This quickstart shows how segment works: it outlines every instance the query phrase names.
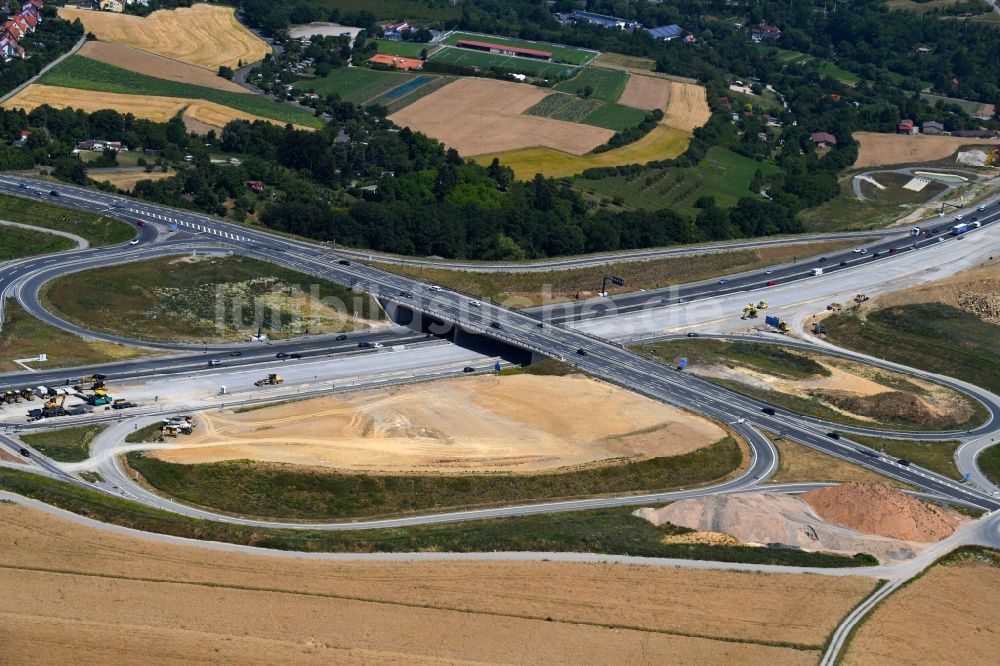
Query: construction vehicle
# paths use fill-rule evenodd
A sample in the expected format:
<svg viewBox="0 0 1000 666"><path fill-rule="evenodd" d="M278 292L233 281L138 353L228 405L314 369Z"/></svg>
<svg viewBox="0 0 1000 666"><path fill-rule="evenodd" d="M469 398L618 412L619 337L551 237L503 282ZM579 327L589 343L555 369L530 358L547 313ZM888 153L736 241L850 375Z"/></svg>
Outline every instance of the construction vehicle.
<svg viewBox="0 0 1000 666"><path fill-rule="evenodd" d="M115 399L111 404L112 408L116 410L125 409L129 408L138 407L136 403L128 401L124 399Z"/></svg>
<svg viewBox="0 0 1000 666"><path fill-rule="evenodd" d="M1000 148L994 148L989 154L984 162L985 166L1000 166Z"/></svg>
<svg viewBox="0 0 1000 666"><path fill-rule="evenodd" d="M768 303L764 300L760 300L756 306L758 310L763 310L768 308Z"/></svg>
<svg viewBox="0 0 1000 666"><path fill-rule="evenodd" d="M791 332L791 328L784 319L778 325L779 332L783 333L787 333Z"/></svg>
<svg viewBox="0 0 1000 666"><path fill-rule="evenodd" d="M254 383L255 386L259 387L267 385L277 385L283 383L283 379L280 375L276 374L269 374L268 376L259 380Z"/></svg>
<svg viewBox="0 0 1000 666"><path fill-rule="evenodd" d="M20 394L21 398L28 401L32 401L35 397L35 393L33 387L28 387L20 390Z"/></svg>
<svg viewBox="0 0 1000 666"><path fill-rule="evenodd" d="M854 297L854 301L857 303L862 303L868 300L869 300L869 296L865 295L867 294L860 293Z"/></svg>
<svg viewBox="0 0 1000 666"><path fill-rule="evenodd" d="M827 310L832 311L841 311L843 308L842 304L838 302L834 302L827 305Z"/></svg>
<svg viewBox="0 0 1000 666"><path fill-rule="evenodd" d="M20 402L21 398L19 391L10 390L4 391L3 400L6 404L12 404Z"/></svg>
<svg viewBox="0 0 1000 666"><path fill-rule="evenodd" d="M105 388L107 379L106 375L96 373L92 375L83 377L79 380L79 384L73 388L77 391L90 390L96 390ZM90 384L90 386L83 386L86 384Z"/></svg>
<svg viewBox="0 0 1000 666"><path fill-rule="evenodd" d="M93 394L83 397L87 404L94 406L109 405L113 402L112 398L107 392L102 389L96 389Z"/></svg>
<svg viewBox="0 0 1000 666"><path fill-rule="evenodd" d="M743 314L741 319L752 319L757 318L758 314L758 310L753 303L748 303L743 309Z"/></svg>
<svg viewBox="0 0 1000 666"><path fill-rule="evenodd" d="M187 435L192 433L193 429L193 425L191 423L181 420L164 420L161 430L171 430L175 432Z"/></svg>

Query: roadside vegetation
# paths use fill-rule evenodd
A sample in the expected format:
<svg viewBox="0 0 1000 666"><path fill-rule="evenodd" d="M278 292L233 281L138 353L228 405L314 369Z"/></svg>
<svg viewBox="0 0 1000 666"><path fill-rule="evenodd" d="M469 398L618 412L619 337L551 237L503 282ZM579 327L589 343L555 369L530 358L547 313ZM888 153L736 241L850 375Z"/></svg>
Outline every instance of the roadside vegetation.
<svg viewBox="0 0 1000 666"><path fill-rule="evenodd" d="M562 301L595 295L600 289L603 275L614 275L625 280L625 287L608 286L609 294L627 293L641 289L652 289L754 269L790 260L794 257L808 257L833 251L854 245L853 241L826 242L797 244L748 250L725 251L644 261L635 261L599 266L593 268L509 273L483 273L399 265L390 263L372 262L376 267L450 288L467 294L499 301L516 298L515 307L529 307L551 301ZM551 290L543 296L544 288Z"/></svg>
<svg viewBox="0 0 1000 666"><path fill-rule="evenodd" d="M123 440L127 443L145 443L159 441L162 429L162 422L155 422L142 428L136 430L128 434Z"/></svg>
<svg viewBox="0 0 1000 666"><path fill-rule="evenodd" d="M40 227L76 234L86 239L93 248L123 243L136 236L136 229L124 222L89 212L71 209L25 198L0 194L0 219ZM11 231L11 227L3 227L3 236Z"/></svg>
<svg viewBox="0 0 1000 666"><path fill-rule="evenodd" d="M46 353L48 359L43 366L48 368L70 367L112 362L153 355L157 353L149 350L84 339L40 321L26 312L16 300L7 298L4 304L4 316L3 327L0 333L0 372L23 372L24 368L13 363L13 359L34 358L40 353Z"/></svg>
<svg viewBox="0 0 1000 666"><path fill-rule="evenodd" d="M894 487L910 487L904 484L848 462L844 461L772 433L768 433L779 453L777 472L770 479L770 483L833 482L845 483L850 482L871 482L884 484Z"/></svg>
<svg viewBox="0 0 1000 666"><path fill-rule="evenodd" d="M975 384L995 393L1000 393L1000 339L996 325L955 307L938 303L922 303L897 306L871 311L863 319L853 312L844 312L825 319L828 340L838 345L923 370L943 374Z"/></svg>
<svg viewBox="0 0 1000 666"><path fill-rule="evenodd" d="M824 354L783 348L772 344L704 339L680 339L639 346L639 352L668 366L676 366L680 358L687 358L686 370L735 392L755 398L779 408L842 424L886 427L902 430L950 430L977 426L989 417L982 403L951 389L939 387L935 400L950 407L960 406L964 409L949 409L947 414L939 413L923 401L933 394L903 374ZM825 388L812 385L812 381L832 376L831 367L852 376L877 383L885 389L876 393L856 393L851 388L850 378L845 376L846 384L836 383ZM758 380L752 373L759 373L771 378Z"/></svg>
<svg viewBox="0 0 1000 666"><path fill-rule="evenodd" d="M994 484L1000 485L1000 443L988 448L981 453L976 461L981 472Z"/></svg>
<svg viewBox="0 0 1000 666"><path fill-rule="evenodd" d="M0 225L0 262L19 258L53 253L72 249L77 246L71 239L43 232L4 225Z"/></svg>
<svg viewBox="0 0 1000 666"><path fill-rule="evenodd" d="M90 456L91 445L96 436L105 430L107 426L101 425L86 425L55 430L20 435L22 440L45 455L59 462L77 462L85 460Z"/></svg>
<svg viewBox="0 0 1000 666"><path fill-rule="evenodd" d="M873 437L851 434L844 435L877 451L883 451L886 456L898 459L905 459L915 464L953 479L962 479L954 460L954 455L961 442L957 440L933 441L907 440Z"/></svg>
<svg viewBox="0 0 1000 666"><path fill-rule="evenodd" d="M500 474L455 476L346 474L334 471L290 465L236 461L191 465L168 463L137 451L127 455L128 464L157 490L192 504L237 514L276 518L326 520L365 517L549 499L591 496L609 493L662 490L706 484L722 478L739 468L743 458L739 445L729 437L705 448L684 455L633 462L625 461L546 474Z"/></svg>
<svg viewBox="0 0 1000 666"><path fill-rule="evenodd" d="M284 550L349 553L438 551L457 552L524 551L565 552L586 552L798 566L839 567L862 567L876 564L875 559L867 555L847 556L782 549L661 543L664 536L688 531L674 526L655 527L647 521L631 516L631 508L617 508L389 529L341 531L297 530L248 527L192 519L65 483L14 470L0 469L0 489L24 495L100 521L163 534Z"/></svg>
<svg viewBox="0 0 1000 666"><path fill-rule="evenodd" d="M308 333L347 331L366 326L361 320L378 316L378 306L368 297L341 286L265 262L241 256L165 257L86 271L52 281L43 288L42 300L61 316L89 329L122 335L136 339L176 341L180 340L211 341L240 339L252 334L263 324L264 334L271 338L285 338ZM116 285L115 289L79 289L80 284L99 283Z"/></svg>

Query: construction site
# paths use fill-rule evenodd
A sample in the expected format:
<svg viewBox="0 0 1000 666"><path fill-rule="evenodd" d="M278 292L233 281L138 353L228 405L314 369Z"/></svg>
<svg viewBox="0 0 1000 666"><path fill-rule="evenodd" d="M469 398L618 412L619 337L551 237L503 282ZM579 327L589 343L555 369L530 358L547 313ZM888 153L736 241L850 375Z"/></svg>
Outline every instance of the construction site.
<svg viewBox="0 0 1000 666"><path fill-rule="evenodd" d="M75 380L69 379L65 380L65 385L60 387L42 386L6 390L2 396L3 405L13 405L21 403L33 403L41 405L27 409L28 422L42 419L89 414L99 407L107 411L134 408L138 404L123 398L115 398L109 394L105 374L93 374Z"/></svg>

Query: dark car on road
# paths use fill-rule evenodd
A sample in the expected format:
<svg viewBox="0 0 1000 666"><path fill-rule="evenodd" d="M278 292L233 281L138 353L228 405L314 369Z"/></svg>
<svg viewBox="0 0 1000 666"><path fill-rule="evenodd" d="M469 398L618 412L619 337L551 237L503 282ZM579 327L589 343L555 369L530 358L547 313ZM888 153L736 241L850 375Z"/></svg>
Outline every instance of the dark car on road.
<svg viewBox="0 0 1000 666"><path fill-rule="evenodd" d="M341 265L348 266L352 263L351 262L345 259L339 259L337 263Z"/></svg>
<svg viewBox="0 0 1000 666"><path fill-rule="evenodd" d="M402 297L407 298L413 298L413 294L411 292L407 291L402 291L398 294Z"/></svg>
<svg viewBox="0 0 1000 666"><path fill-rule="evenodd" d="M280 352L276 354L276 358L281 359L287 358L289 355L284 352Z"/></svg>
<svg viewBox="0 0 1000 666"><path fill-rule="evenodd" d="M54 190L50 190L49 193L50 197L51 196L57 197L61 195L60 194L58 191Z"/></svg>
<svg viewBox="0 0 1000 666"><path fill-rule="evenodd" d="M232 357L240 357L242 356L242 352L240 351L234 351L229 355Z"/></svg>
<svg viewBox="0 0 1000 666"><path fill-rule="evenodd" d="M347 339L347 335L343 334L341 334L336 336L335 340L338 341L342 341Z"/></svg>
<svg viewBox="0 0 1000 666"><path fill-rule="evenodd" d="M910 466L911 462L907 460L902 458L895 461L899 464L903 466Z"/></svg>
<svg viewBox="0 0 1000 666"><path fill-rule="evenodd" d="M843 267L848 265L848 262L846 261L841 261L839 264L839 266Z"/></svg>
<svg viewBox="0 0 1000 666"><path fill-rule="evenodd" d="M588 353L586 349L582 348L578 348L575 352L579 355L586 356Z"/></svg>
<svg viewBox="0 0 1000 666"><path fill-rule="evenodd" d="M25 448L20 448L19 451L20 455L24 456L25 457L30 457L31 454L30 451Z"/></svg>
<svg viewBox="0 0 1000 666"><path fill-rule="evenodd" d="M474 368L470 366L467 366L463 368L463 372L468 373L470 373L475 372L475 368Z"/></svg>
<svg viewBox="0 0 1000 666"><path fill-rule="evenodd" d="M818 263L824 263L828 261L828 258L826 257L821 257L820 259L819 257Z"/></svg>
<svg viewBox="0 0 1000 666"><path fill-rule="evenodd" d="M840 438L840 434L832 431L827 433L828 437L835 440L839 440Z"/></svg>
<svg viewBox="0 0 1000 666"><path fill-rule="evenodd" d="M490 327L499 330L502 328L500 323L495 321L490 323Z"/></svg>
<svg viewBox="0 0 1000 666"><path fill-rule="evenodd" d="M358 347L361 348L370 348L373 346L371 342L365 341L363 341L358 343Z"/></svg>
<svg viewBox="0 0 1000 666"><path fill-rule="evenodd" d="M761 411L766 414L774 416L776 412L774 408L768 407L763 407Z"/></svg>
<svg viewBox="0 0 1000 666"><path fill-rule="evenodd" d="M687 337L692 338L699 337L699 334L696 332L689 332L688 334L687 332Z"/></svg>

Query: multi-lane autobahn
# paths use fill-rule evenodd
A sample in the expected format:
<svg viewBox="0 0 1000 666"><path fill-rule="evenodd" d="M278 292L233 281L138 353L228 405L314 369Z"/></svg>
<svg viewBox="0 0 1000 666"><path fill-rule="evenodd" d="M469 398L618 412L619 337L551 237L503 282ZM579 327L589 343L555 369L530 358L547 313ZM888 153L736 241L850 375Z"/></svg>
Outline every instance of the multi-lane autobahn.
<svg viewBox="0 0 1000 666"><path fill-rule="evenodd" d="M421 282L348 259L336 250L192 213L139 202L71 186L31 183L31 187L54 188L61 204L135 220L178 225L178 229L227 244L235 252L250 254L308 274L347 285L354 285L378 297L386 306L412 310L442 332L450 327L502 341L516 347L565 360L600 378L727 423L753 446L756 467L770 455L757 428L776 431L819 450L875 470L941 496L971 503L992 510L1000 507L1000 499L918 467L902 465L846 440L826 436L832 425L785 413L765 414L760 411L760 403L743 398L726 389L671 370L620 345L549 321L535 314L508 310L490 303L471 301L468 296L447 290L433 288ZM32 195L14 179L0 177L0 191ZM802 268L793 268L780 279L794 280ZM988 209L989 223L996 219L995 204ZM993 418L985 430L994 432L998 422ZM728 283L717 285L723 289L736 288ZM998 406L989 404L985 406L994 413Z"/></svg>

